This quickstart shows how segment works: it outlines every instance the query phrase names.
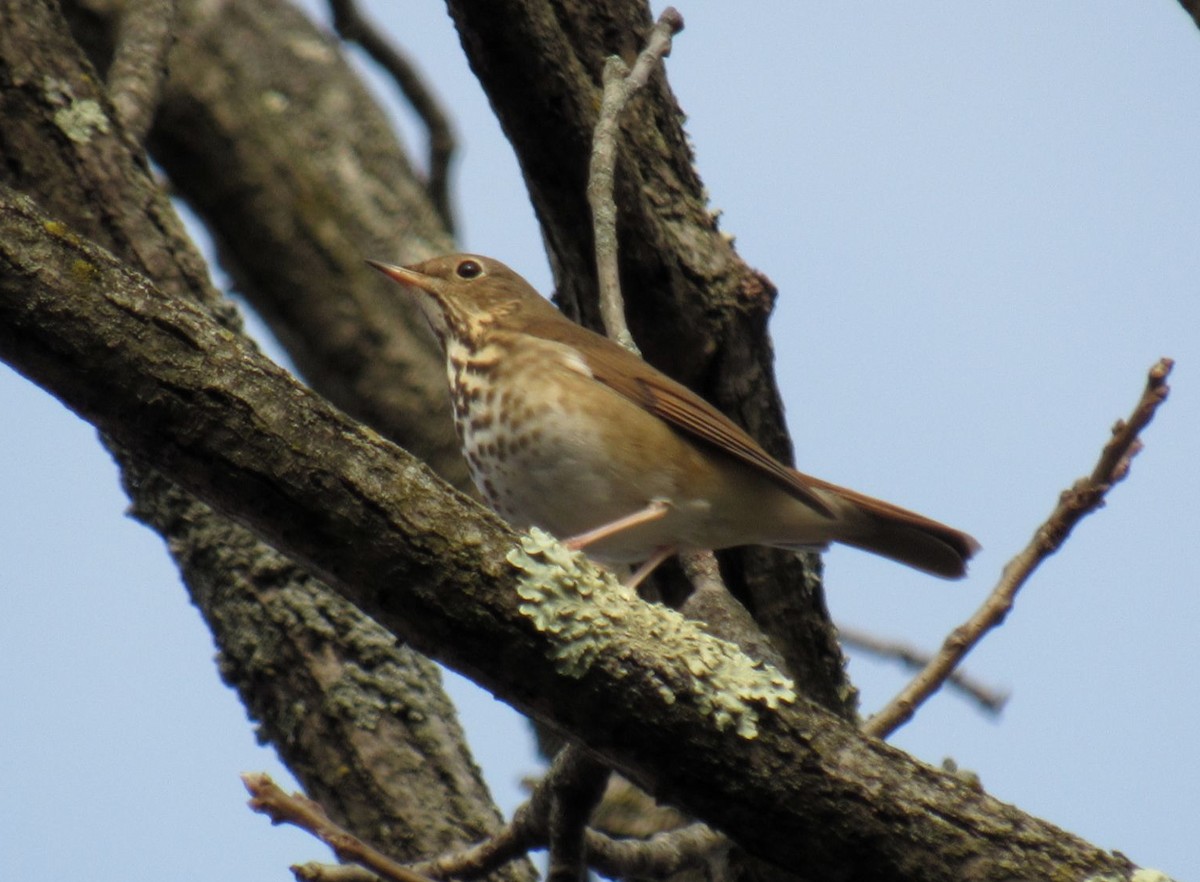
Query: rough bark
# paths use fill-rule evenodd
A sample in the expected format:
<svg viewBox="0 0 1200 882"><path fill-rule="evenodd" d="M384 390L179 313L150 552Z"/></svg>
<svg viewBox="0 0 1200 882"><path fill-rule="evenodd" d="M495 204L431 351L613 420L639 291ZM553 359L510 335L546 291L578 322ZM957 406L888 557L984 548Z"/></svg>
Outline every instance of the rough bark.
<svg viewBox="0 0 1200 882"><path fill-rule="evenodd" d="M194 601L208 620L220 647L223 671L309 793L325 801L336 818L399 855L422 857L455 843L473 841L496 827L499 819L467 754L433 667L399 647L382 629L328 593L322 598L310 574L287 562L246 532L140 468L124 474L137 515L159 528L181 568ZM122 257L179 301L217 318L226 333L242 339L236 313L207 282L207 271L136 146L128 142L112 120L105 94L51 7L44 3L0 3L0 154L5 182L33 196L44 209ZM354 81L344 66L326 65L328 88ZM278 191L259 191L259 207L281 214L267 203ZM429 719L418 726L409 710L419 706ZM516 865L511 878L528 878L529 865ZM338 155L343 168L353 165L353 152ZM46 234L66 236L66 227L50 225ZM116 449L127 468L133 466L126 450ZM407 764L405 776L394 775L398 762ZM445 806L446 812L430 812L430 805ZM294 199L299 188L281 191ZM258 24L269 34L269 18ZM256 5L265 16L271 4ZM313 739L318 731L335 737Z"/></svg>
<svg viewBox="0 0 1200 882"><path fill-rule="evenodd" d="M643 788L726 831L748 850L806 878L955 880L1084 879L1103 873L1128 879L1132 865L870 738L801 695L789 698L747 667L730 674L739 657L662 610L606 587L581 600L575 593L586 572L565 583L551 563L509 562L515 536L508 528L433 477L425 466L332 407L198 309L161 292L102 250L78 239L6 187L0 190L0 355L155 467L223 511L234 514L412 645L450 664L539 719L570 733ZM606 611L600 629L573 636L559 627L598 605Z"/></svg>
<svg viewBox="0 0 1200 882"><path fill-rule="evenodd" d="M181 0L162 102L147 146L179 195L197 212L218 245L222 268L283 344L302 376L331 401L419 455L448 480L464 488L469 482L451 423L441 355L408 299L365 264L364 257L411 262L452 250L453 243L383 114L346 62L336 42L286 2L240 3ZM84 0L71 5L77 34L101 70L109 62L117 1Z"/></svg>
<svg viewBox="0 0 1200 882"><path fill-rule="evenodd" d="M394 854L415 858L443 853L483 839L497 829L500 816L490 807L452 706L442 690L439 669L290 560L259 541L253 533L220 516L152 470L126 464L122 476L134 502L132 514L165 537L196 604L201 609L219 647L220 674L242 697L263 741L273 744L309 794L340 822ZM527 880L534 876L528 863L517 862L492 878Z"/></svg>
<svg viewBox="0 0 1200 882"><path fill-rule="evenodd" d="M149 146L175 186L205 220L221 249L222 263L292 355L303 376L332 401L422 457L460 488L467 482L445 407L444 376L421 329L411 333L409 302L366 273L361 256L394 254L402 261L449 249L449 242L381 115L348 72L329 40L284 4L192 3L182 1L171 71ZM773 296L768 282L739 261L707 208L671 95L660 80L653 100L635 103L626 126L640 184L621 178L624 272L632 322L651 360L674 372L747 425L777 454L790 457L765 325ZM599 71L606 49L592 33L615 34L630 57L644 31L645 9L637 2L611 9L582 5L563 10L563 32L555 19L514 35L505 30L528 15L498 8L500 19L459 17L465 34L479 33L484 49L528 39L506 64L475 64L514 140L555 261L563 305L594 309L591 228L583 191ZM856 706L824 604L816 557L803 567L791 554L755 549L724 553L721 560L731 586L762 623L808 693L847 716ZM85 0L77 29L102 67L109 55L114 0ZM548 8L532 2L528 7L544 16ZM554 90L569 72L569 89ZM344 156L356 157L349 174Z"/></svg>

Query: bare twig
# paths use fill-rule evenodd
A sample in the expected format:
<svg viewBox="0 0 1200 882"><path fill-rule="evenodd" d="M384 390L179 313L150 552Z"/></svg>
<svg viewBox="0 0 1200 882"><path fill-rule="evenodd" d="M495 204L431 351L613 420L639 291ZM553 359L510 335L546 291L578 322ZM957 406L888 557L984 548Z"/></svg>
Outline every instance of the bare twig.
<svg viewBox="0 0 1200 882"><path fill-rule="evenodd" d="M411 61L381 34L378 30L360 11L355 0L328 0L335 30L342 39L357 43L393 80L405 98L426 126L428 134L428 169L426 187L430 198L449 233L454 234L455 226L449 190L449 170L456 148L456 139L449 119Z"/></svg>
<svg viewBox="0 0 1200 882"><path fill-rule="evenodd" d="M603 92L599 116L594 132L587 195L592 210L601 314L608 336L632 352L639 352L626 323L619 281L616 228L617 213L614 195L614 178L618 147L618 118L631 96L646 83L656 64L670 52L672 36L683 29L683 18L672 6L662 12L631 71L619 57L613 56L606 60L603 76Z"/></svg>
<svg viewBox="0 0 1200 882"><path fill-rule="evenodd" d="M468 879L481 877L531 849L546 847L548 840L549 820L555 793L558 789L572 787L571 780L577 773L576 761L580 755L579 750L568 745L558 753L541 779L534 787L530 796L514 813L512 819L506 827L488 839L467 849L413 865L414 871L439 879L453 878Z"/></svg>
<svg viewBox="0 0 1200 882"><path fill-rule="evenodd" d="M913 717L916 708L938 689L963 658L987 632L1001 623L1012 607L1015 596L1043 560L1058 550L1078 522L1103 505L1106 493L1127 475L1132 458L1141 450L1140 433L1149 423L1169 392L1166 380L1173 366L1172 359L1163 358L1150 369L1145 389L1129 420L1117 422L1091 474L1078 480L1071 488L1063 492L1055 509L1034 535L1029 544L1006 565L995 588L974 615L950 634L935 657L891 702L862 726L864 732L883 739Z"/></svg>
<svg viewBox="0 0 1200 882"><path fill-rule="evenodd" d="M330 820L319 804L300 794L287 794L265 773L243 774L242 780L252 797L249 804L254 811L266 814L274 824L288 823L307 831L329 846L341 860L358 864L393 882L431 882L428 878L391 859L347 832Z"/></svg>
<svg viewBox="0 0 1200 882"><path fill-rule="evenodd" d="M899 641L885 639L865 632L839 626L838 632L841 642L846 646L882 658L898 661L909 669L920 670L931 661L931 654ZM999 714L1010 697L1007 690L1000 689L978 682L961 671L955 670L947 680L948 684L979 705L981 709L993 715Z"/></svg>
<svg viewBox="0 0 1200 882"><path fill-rule="evenodd" d="M174 39L174 22L176 14L176 0L129 0L121 7L113 59L108 74L108 89L117 116L133 143L142 144L152 124L160 99L167 72L167 58Z"/></svg>
<svg viewBox="0 0 1200 882"><path fill-rule="evenodd" d="M537 825L528 800L517 811L508 825L495 835L471 847L414 864L413 870L436 879L454 879L466 880L479 878L534 849L545 846L544 825Z"/></svg>

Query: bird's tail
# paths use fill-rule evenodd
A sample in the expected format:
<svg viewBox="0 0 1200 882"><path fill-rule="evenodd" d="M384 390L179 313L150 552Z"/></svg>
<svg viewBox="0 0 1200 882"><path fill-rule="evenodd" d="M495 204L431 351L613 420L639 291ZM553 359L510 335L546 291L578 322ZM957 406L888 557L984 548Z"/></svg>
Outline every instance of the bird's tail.
<svg viewBox="0 0 1200 882"><path fill-rule="evenodd" d="M965 576L968 561L980 548L978 542L968 534L895 505L826 482L815 482L821 488L847 503L853 509L856 528L838 537L839 542L877 554L937 576L954 579Z"/></svg>

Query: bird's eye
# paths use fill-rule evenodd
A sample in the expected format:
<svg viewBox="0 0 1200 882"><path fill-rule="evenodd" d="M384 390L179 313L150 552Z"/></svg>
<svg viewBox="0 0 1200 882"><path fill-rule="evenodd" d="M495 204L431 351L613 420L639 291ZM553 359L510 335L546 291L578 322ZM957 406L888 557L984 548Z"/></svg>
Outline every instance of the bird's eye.
<svg viewBox="0 0 1200 882"><path fill-rule="evenodd" d="M483 274L483 268L478 261L468 259L460 262L456 268L456 273L460 278L468 280L476 278Z"/></svg>

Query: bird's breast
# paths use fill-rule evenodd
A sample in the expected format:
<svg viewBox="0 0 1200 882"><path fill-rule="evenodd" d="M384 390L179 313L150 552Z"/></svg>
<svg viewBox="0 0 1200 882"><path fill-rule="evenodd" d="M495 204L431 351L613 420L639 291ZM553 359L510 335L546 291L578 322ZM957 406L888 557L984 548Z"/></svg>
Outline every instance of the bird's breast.
<svg viewBox="0 0 1200 882"><path fill-rule="evenodd" d="M695 440L595 378L582 358L567 346L548 344L542 347L462 346L447 349L456 427L473 481L490 507L520 530L537 525L561 538L572 537L640 511L655 499L670 503L667 516L604 541L588 551L609 562L644 561L660 547L720 548L765 538L803 506L768 479L757 476L752 469Z"/></svg>

